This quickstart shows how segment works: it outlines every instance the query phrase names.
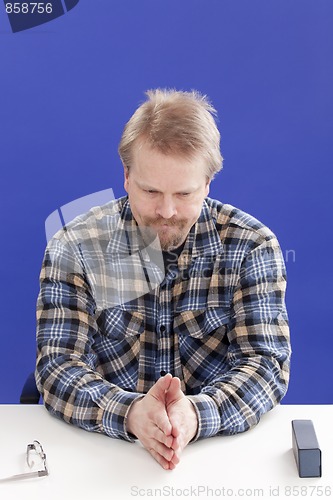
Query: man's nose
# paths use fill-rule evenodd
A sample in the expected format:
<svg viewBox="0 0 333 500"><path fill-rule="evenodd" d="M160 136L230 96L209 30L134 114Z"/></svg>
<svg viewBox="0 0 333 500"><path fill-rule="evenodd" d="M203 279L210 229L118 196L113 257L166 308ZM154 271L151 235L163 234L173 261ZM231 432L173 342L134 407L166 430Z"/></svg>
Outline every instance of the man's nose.
<svg viewBox="0 0 333 500"><path fill-rule="evenodd" d="M170 197L171 198L163 197L163 198L159 200L156 210L156 214L164 218L165 219L169 219L175 215L177 214L176 206L174 200Z"/></svg>

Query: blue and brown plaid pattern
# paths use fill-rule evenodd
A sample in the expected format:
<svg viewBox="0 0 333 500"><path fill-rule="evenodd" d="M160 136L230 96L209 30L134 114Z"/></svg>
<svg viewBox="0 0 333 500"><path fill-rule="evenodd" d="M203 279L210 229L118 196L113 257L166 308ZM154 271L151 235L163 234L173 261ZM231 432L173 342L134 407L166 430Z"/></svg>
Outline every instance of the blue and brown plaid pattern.
<svg viewBox="0 0 333 500"><path fill-rule="evenodd" d="M132 402L147 392L164 371L180 378L183 392L189 396L197 412L199 424L196 439L217 434L233 434L245 431L257 423L262 415L276 405L286 393L289 376L290 349L288 321L284 300L286 283L285 268L278 241L271 231L251 216L231 206L206 197L199 219L190 231L178 260L178 264L164 274L142 246L128 200L126 196L101 207L95 207L56 234L47 247L40 278L41 287L37 307L37 339L38 351L36 379L46 406L51 413L75 425L114 437L132 440L126 429L126 417Z"/></svg>

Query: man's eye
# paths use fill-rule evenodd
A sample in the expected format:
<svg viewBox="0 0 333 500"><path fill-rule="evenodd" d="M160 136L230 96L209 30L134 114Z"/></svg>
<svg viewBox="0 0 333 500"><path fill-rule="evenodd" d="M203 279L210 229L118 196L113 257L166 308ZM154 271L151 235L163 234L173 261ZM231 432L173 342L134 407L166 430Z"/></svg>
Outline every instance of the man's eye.
<svg viewBox="0 0 333 500"><path fill-rule="evenodd" d="M156 191L154 190L145 190L147 193L152 194L156 193Z"/></svg>

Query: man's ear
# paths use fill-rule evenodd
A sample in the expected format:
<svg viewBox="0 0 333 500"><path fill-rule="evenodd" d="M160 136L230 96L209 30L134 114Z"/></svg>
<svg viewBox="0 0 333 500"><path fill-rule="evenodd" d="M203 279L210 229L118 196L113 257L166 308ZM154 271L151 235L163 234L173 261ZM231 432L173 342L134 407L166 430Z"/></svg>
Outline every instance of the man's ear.
<svg viewBox="0 0 333 500"><path fill-rule="evenodd" d="M209 193L210 189L210 187L211 179L206 178L208 179L207 180L205 190L205 197L207 197Z"/></svg>
<svg viewBox="0 0 333 500"><path fill-rule="evenodd" d="M128 193L129 176L129 170L127 166L123 165L124 169L124 188L127 193Z"/></svg>

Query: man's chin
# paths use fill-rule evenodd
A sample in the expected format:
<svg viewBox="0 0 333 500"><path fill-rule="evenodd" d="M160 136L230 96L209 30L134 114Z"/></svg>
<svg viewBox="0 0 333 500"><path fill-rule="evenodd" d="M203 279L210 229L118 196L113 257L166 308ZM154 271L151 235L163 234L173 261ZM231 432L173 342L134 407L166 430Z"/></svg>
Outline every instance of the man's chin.
<svg viewBox="0 0 333 500"><path fill-rule="evenodd" d="M186 240L187 234L184 234L184 229L179 228L174 225L164 225L149 223L144 226L140 226L141 231L144 241L155 249L156 243L162 251L170 251L178 247Z"/></svg>
<svg viewBox="0 0 333 500"><path fill-rule="evenodd" d="M182 235L178 235L177 237L171 238L164 238L160 236L159 241L160 239L160 244L162 251L171 251L177 248L182 245L186 238Z"/></svg>

